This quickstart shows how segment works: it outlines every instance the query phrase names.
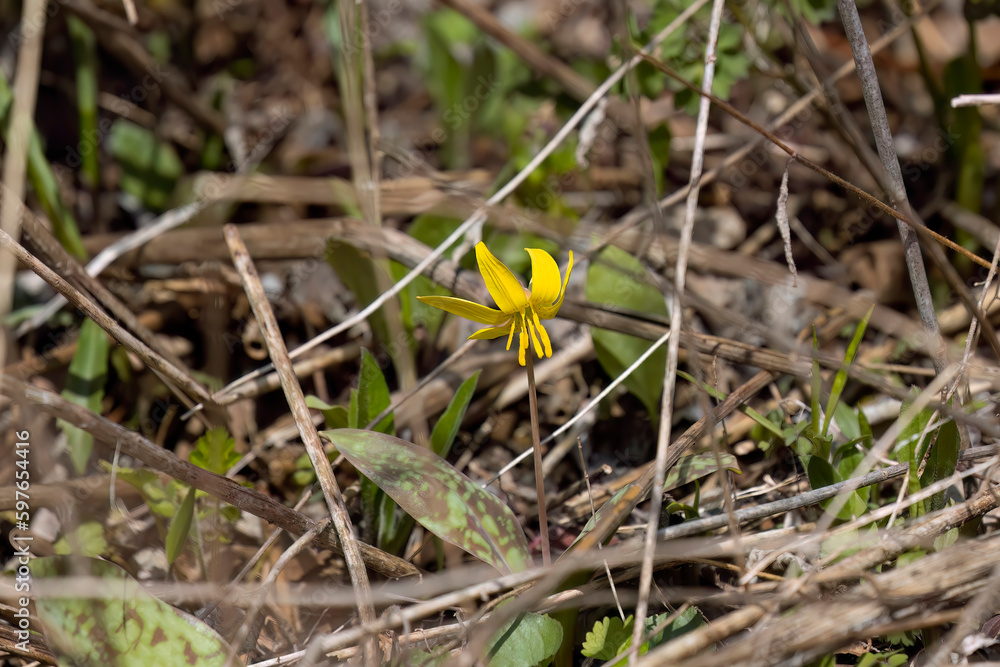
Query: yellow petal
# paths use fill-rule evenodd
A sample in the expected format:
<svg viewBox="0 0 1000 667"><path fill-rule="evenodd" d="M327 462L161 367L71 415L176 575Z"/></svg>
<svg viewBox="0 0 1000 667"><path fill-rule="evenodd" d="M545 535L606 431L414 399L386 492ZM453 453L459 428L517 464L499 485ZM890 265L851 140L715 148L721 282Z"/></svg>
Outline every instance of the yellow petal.
<svg viewBox="0 0 1000 667"><path fill-rule="evenodd" d="M569 281L570 275L573 265L573 253L571 250L569 254L567 270L565 280L562 281L558 295L558 299L553 303L544 303L533 304L535 312L543 319L550 319L554 317L560 308L564 298Z"/></svg>
<svg viewBox="0 0 1000 667"><path fill-rule="evenodd" d="M472 334L469 339L483 340L494 339L508 334L514 327L507 325L496 327L492 327L481 329Z"/></svg>
<svg viewBox="0 0 1000 667"><path fill-rule="evenodd" d="M537 330L543 346L545 354L544 357L552 357L552 348L550 338L545 328L541 323L537 314L533 311L531 311L534 326ZM539 354L541 356L540 351Z"/></svg>
<svg viewBox="0 0 1000 667"><path fill-rule="evenodd" d="M426 304L477 322L495 326L506 320L510 316L499 311L477 303L455 297L437 296L417 296L418 300Z"/></svg>
<svg viewBox="0 0 1000 667"><path fill-rule="evenodd" d="M525 248L531 257L532 275L530 287L532 305L549 306L557 300L560 294L561 284L559 269L555 261L549 253L543 250L534 248Z"/></svg>
<svg viewBox="0 0 1000 667"><path fill-rule="evenodd" d="M518 312L526 308L528 302L521 284L510 270L491 253L483 242L479 242L476 247L477 261L488 290L502 312L508 315Z"/></svg>

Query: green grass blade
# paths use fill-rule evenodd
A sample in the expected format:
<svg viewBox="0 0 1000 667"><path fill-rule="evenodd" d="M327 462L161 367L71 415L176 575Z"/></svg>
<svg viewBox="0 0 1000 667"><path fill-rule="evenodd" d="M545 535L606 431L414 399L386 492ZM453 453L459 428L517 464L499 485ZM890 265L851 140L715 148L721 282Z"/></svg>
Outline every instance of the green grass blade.
<svg viewBox="0 0 1000 667"><path fill-rule="evenodd" d="M67 20L76 69L76 92L80 130L80 142L78 146L78 153L82 162L80 168L81 178L88 187L96 189L100 180L99 147L100 138L97 122L97 94L98 89L97 74L98 63L96 49L96 38L89 26L76 16L68 15Z"/></svg>
<svg viewBox="0 0 1000 667"><path fill-rule="evenodd" d="M835 410L848 378L848 370L855 357L874 309L873 305L858 325L846 352L841 369L836 373L827 405L823 427L822 434L826 435Z"/></svg>
<svg viewBox="0 0 1000 667"><path fill-rule="evenodd" d="M85 407L96 414L100 414L102 402L105 392L110 344L104 331L90 319L84 321L79 336L77 349L70 364L66 387L62 392L63 396L72 402ZM71 424L60 420L59 425L66 435L69 454L75 470L79 475L84 473L93 448L93 436Z"/></svg>

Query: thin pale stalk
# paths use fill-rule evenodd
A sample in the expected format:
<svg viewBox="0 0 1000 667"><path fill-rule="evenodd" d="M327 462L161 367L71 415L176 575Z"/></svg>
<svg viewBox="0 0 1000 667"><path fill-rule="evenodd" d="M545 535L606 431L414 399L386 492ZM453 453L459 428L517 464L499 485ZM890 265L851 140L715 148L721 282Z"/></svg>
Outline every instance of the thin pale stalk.
<svg viewBox="0 0 1000 667"><path fill-rule="evenodd" d="M551 563L551 556L547 520L547 514L543 472L542 466L536 389L531 349L526 356L526 367L528 383L529 410L530 414L535 476L538 505L539 528L541 536L543 563L547 568Z"/></svg>
<svg viewBox="0 0 1000 667"><path fill-rule="evenodd" d="M660 420L649 513L650 517L645 540L639 587L639 597L636 607L631 649L629 653L629 666L637 664L648 607L658 522L662 501L662 490L669 463L674 388L678 363L680 335L669 338L667 360L664 378ZM692 240L694 222L703 169L705 140L711 103L707 97L702 96L700 102L684 223L682 228L675 273L675 288L670 300L670 331L679 333L682 325L682 306L688 255ZM723 0L714 0L706 49L702 88L705 93L711 94L714 77L717 44L722 20Z"/></svg>

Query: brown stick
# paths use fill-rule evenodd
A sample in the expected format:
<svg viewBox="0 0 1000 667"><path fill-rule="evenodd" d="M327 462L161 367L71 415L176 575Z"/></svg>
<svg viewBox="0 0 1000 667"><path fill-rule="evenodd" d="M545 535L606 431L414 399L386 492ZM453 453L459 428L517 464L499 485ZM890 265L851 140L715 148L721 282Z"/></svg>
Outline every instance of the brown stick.
<svg viewBox="0 0 1000 667"><path fill-rule="evenodd" d="M0 229L0 246L12 252L16 258L39 276L115 339L137 355L155 372L162 375L200 400L206 402L213 403L209 394L201 385L158 353L154 351L115 321L93 303L92 298L80 292L24 248L5 232Z"/></svg>
<svg viewBox="0 0 1000 667"><path fill-rule="evenodd" d="M277 321L253 263L235 225L227 223L222 230L254 313L265 337L272 362L277 372L300 434L321 485L334 526L339 537L354 589L360 618L364 625L376 620L369 579L358 544L353 535L351 521L338 484L306 405L304 395L296 377ZM377 645L374 636L366 640L366 653L372 661L378 658Z"/></svg>
<svg viewBox="0 0 1000 667"><path fill-rule="evenodd" d="M0 376L0 393L27 404L44 413L64 420L90 433L97 442L112 448L119 444L122 453L135 458L156 470L205 492L244 511L261 518L297 536L303 534L315 525L314 521L253 489L247 488L230 479L212 473L179 458L175 454L156 445L137 433L95 414L83 407L72 403L59 395L28 384L12 376ZM360 547L366 565L388 577L401 577L420 574L413 565L363 543ZM339 554L343 553L334 536L328 531L323 531L314 542L315 547L330 550Z"/></svg>

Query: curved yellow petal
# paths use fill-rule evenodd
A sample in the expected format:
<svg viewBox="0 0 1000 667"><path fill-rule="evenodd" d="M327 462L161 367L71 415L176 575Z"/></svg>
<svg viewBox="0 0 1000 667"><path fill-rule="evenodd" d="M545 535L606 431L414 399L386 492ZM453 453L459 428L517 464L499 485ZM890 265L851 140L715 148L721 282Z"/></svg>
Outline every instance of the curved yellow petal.
<svg viewBox="0 0 1000 667"><path fill-rule="evenodd" d="M438 296L418 296L417 299L426 304L477 322L495 326L507 320L510 316L500 311L474 302L454 297Z"/></svg>
<svg viewBox="0 0 1000 667"><path fill-rule="evenodd" d="M491 253L482 241L476 245L477 261L488 290L502 312L508 315L518 312L526 308L528 301L523 288L521 284L510 270Z"/></svg>
<svg viewBox="0 0 1000 667"><path fill-rule="evenodd" d="M553 303L535 304L534 309L540 318L545 319L550 319L554 317L560 308L566 293L566 289L568 285L573 264L573 252L569 251L568 263L566 275L560 286L557 300Z"/></svg>
<svg viewBox="0 0 1000 667"><path fill-rule="evenodd" d="M498 338L508 334L514 328L508 325L505 325L497 327L490 327L478 330L469 337L469 339L486 340Z"/></svg>
<svg viewBox="0 0 1000 667"><path fill-rule="evenodd" d="M534 305L550 306L558 299L561 289L561 280L558 265L549 253L543 250L535 248L524 248L530 254L532 269L532 276L529 288L531 293L530 302Z"/></svg>

